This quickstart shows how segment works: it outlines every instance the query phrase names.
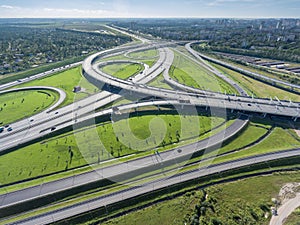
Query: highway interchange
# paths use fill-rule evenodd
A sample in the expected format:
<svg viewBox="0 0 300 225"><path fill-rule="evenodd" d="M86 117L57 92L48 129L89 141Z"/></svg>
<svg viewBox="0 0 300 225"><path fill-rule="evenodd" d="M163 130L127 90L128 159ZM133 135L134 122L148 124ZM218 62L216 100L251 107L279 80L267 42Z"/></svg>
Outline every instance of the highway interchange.
<svg viewBox="0 0 300 225"><path fill-rule="evenodd" d="M296 120L299 116L299 103L294 103L290 101L270 101L270 99L258 99L247 96L244 90L235 83L199 59L199 55L193 59L217 76L225 80L238 90L240 96L198 90L178 83L169 77L169 71L174 59L174 53L167 47L175 45L167 42L157 43L142 39L143 44L132 45L108 50L92 55L82 62L83 74L90 82L104 90L97 94L64 107L57 108L64 98L64 93L58 90L62 99L49 109L37 115L33 116L34 120L30 123L27 118L11 125L14 129L11 133L4 132L0 135L1 153L17 147L61 129L74 126L87 120L106 115L111 115L115 113L115 108L105 109L96 113L95 109L101 108L125 96L141 99L151 98L151 101L140 101L130 104L117 106L118 113L134 108L141 108L147 106L165 106L208 107L213 110L217 109L226 113L226 109L243 113L258 113L264 115L268 114L278 116L282 116ZM178 163L180 168L181 162L190 158L193 153L218 146L224 141L239 133L248 123L248 116L242 115L229 127L206 140L189 145L169 151L160 154L161 159L157 160L157 156L153 155L104 168L99 171L95 171L32 187L18 191L0 195L0 210L9 207L68 189L94 182L106 178L121 183L120 175L129 174L133 177L149 169L159 168L162 161L165 166ZM46 224L86 212L95 208L145 193L187 180L257 163L282 158L299 156L300 149L263 155L212 166L205 170L198 170L185 174L178 174L172 177L155 180L149 183L90 201L48 213L20 222L20 224ZM103 72L100 67L112 63L119 63L125 61L116 61L98 62L102 59L122 54L128 55L133 52L144 51L150 49L158 49L159 54L157 62L150 68L146 66L143 72L128 80L121 80ZM162 73L167 82L180 89L174 91L147 86L147 84L157 78ZM194 57L195 53L188 43L186 47ZM0 87L5 88L15 86L15 81L9 85ZM127 62L137 62L132 59ZM46 75L41 74L37 77Z"/></svg>

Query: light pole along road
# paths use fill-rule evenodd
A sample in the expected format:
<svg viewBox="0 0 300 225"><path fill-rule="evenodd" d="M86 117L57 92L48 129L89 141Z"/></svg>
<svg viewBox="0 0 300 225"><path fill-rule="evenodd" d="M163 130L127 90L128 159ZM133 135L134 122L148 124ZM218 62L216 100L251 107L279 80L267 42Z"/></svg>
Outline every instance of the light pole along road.
<svg viewBox="0 0 300 225"><path fill-rule="evenodd" d="M100 70L97 63L98 59L122 52L126 52L132 48L141 48L142 45L119 48L95 54L87 58L83 63L83 68L84 74L88 80L100 87L104 85L109 85L131 93L141 94L145 96L153 96L164 99L171 104L181 104L204 107L209 107L267 114L298 118L299 114L298 103L282 102L275 104L266 99L255 99L247 97L223 95L219 93L192 93L181 91L172 91L149 87L144 85L152 80L165 71L169 71L173 61L172 55L165 47L172 44L168 43L160 44L155 44L151 43L143 49L158 48L160 53L160 60L147 72L143 72L144 76L138 76L132 81L126 81L111 77ZM77 123L82 120L96 116L92 113L96 106L98 108L107 104L123 96L107 92L103 92L97 95L97 99L95 102L95 97L86 99L67 107L58 110L49 115L49 118L40 120L30 128L32 135L24 137L23 129L18 130L11 136L0 137L6 147L0 150L12 148L23 142L24 143L42 136L51 132L52 127L58 130ZM198 170L186 174L182 174L163 180L154 181L145 186L139 187L136 190L130 189L114 195L108 196L107 202L103 201L101 202L107 204L118 200L118 194L122 194L122 199L128 198L142 194L152 190L159 189L180 182L200 176ZM279 158L286 158L299 155L299 150L287 151L244 159L223 164L206 169L203 174L209 175L219 171L224 171L269 160L273 160ZM44 224L37 221L42 220L46 223L60 220L64 218L85 212L87 208L90 210L102 206L97 203L90 205L94 202L89 202L85 204L80 204L83 208L78 209L77 206L72 207L46 214L26 221L32 224ZM33 188L26 194L18 196L22 191L0 196L2 209L21 202L30 200L41 195L26 195L37 191ZM176 149L162 154L162 158L165 163L179 160L184 155ZM235 122L234 126L229 127L228 138L237 133L245 124L246 119L240 119ZM114 176L124 169L117 165L119 167L109 171L106 175ZM186 154L191 154L188 150L192 151L199 150L195 145L184 146ZM45 188L45 195L52 193L55 188L56 192L58 186L54 186ZM211 143L213 146L227 139L216 136L215 141ZM74 112L74 108L79 117L75 120L72 116ZM150 156L139 160L154 160ZM104 110L100 113L111 113L111 111ZM15 137L19 137L18 141L13 142ZM151 166L146 161L146 166ZM210 140L215 140L212 136ZM95 177L99 180L99 175ZM48 216L50 216L52 221L50 221ZM126 166L131 163L129 161Z"/></svg>
<svg viewBox="0 0 300 225"><path fill-rule="evenodd" d="M164 179L160 179L138 186L115 192L111 194L94 199L57 210L24 220L12 224L32 225L30 224L48 224L59 221L91 211L120 201L124 201L128 199L154 191L169 187L176 184L195 179L223 172L230 170L252 165L259 163L266 162L279 159L292 157L300 155L300 149L296 149L275 153L271 153L237 160L215 165L210 166L204 169L199 169L185 173L180 173L168 178Z"/></svg>

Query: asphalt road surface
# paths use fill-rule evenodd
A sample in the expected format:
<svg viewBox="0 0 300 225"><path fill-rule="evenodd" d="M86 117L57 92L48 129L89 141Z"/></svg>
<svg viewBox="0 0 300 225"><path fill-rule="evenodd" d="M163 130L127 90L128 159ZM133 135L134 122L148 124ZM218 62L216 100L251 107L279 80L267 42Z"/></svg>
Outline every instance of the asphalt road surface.
<svg viewBox="0 0 300 225"><path fill-rule="evenodd" d="M133 177L138 175L144 171L140 169L152 167L159 163L155 154L147 157L140 158L111 166L105 167L95 171L74 176L51 182L42 184L37 186L6 194L0 195L0 208L4 208L8 206L14 205L28 200L40 198L40 197L70 189L100 180L105 178L116 182L122 182L122 177L126 177L125 174L131 173ZM236 120L231 126L207 139L180 148L182 152L178 152L178 148L173 150L160 153L160 157L166 166L168 162L173 165L179 164L183 161L187 161L196 152L203 151L209 149L218 149L224 141L229 139L241 131L248 123L247 116L241 116L241 118Z"/></svg>
<svg viewBox="0 0 300 225"><path fill-rule="evenodd" d="M90 211L114 203L144 194L149 192L168 187L175 184L210 175L238 168L272 160L296 156L299 156L300 152L300 149L296 149L294 150L285 151L278 153L271 153L237 160L217 165L208 166L207 168L203 169L197 169L197 170L182 174L178 174L174 176L162 179L157 180L143 185L134 187L108 195L104 196L85 202L77 204L58 210L47 213L18 222L13 224L33 225L31 224L49 224L58 221Z"/></svg>
<svg viewBox="0 0 300 225"><path fill-rule="evenodd" d="M280 225L284 224L285 219L291 214L299 207L300 207L300 193L298 193L295 197L295 198L288 200L284 205L280 206L277 212L279 214L276 216L272 216L272 218L270 222L270 225Z"/></svg>

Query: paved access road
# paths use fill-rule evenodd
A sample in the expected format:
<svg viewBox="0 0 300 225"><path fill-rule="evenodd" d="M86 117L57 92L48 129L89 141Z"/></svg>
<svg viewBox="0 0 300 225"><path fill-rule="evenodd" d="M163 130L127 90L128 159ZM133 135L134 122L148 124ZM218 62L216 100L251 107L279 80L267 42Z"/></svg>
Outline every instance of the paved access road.
<svg viewBox="0 0 300 225"><path fill-rule="evenodd" d="M279 207L278 211L278 215L276 216L272 216L272 218L270 222L270 225L283 225L286 218L291 214L299 207L300 207L300 193L299 193L294 197L296 198L291 199L285 203L285 204Z"/></svg>

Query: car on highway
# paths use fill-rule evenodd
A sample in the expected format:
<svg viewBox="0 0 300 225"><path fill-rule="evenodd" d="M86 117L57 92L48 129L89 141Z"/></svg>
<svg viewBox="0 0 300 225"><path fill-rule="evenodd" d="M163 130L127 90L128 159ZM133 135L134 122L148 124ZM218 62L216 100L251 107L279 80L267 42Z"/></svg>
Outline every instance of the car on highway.
<svg viewBox="0 0 300 225"><path fill-rule="evenodd" d="M10 126L7 130L9 132L11 132L13 130Z"/></svg>
<svg viewBox="0 0 300 225"><path fill-rule="evenodd" d="M3 127L7 128L11 125L8 124Z"/></svg>
<svg viewBox="0 0 300 225"><path fill-rule="evenodd" d="M4 127L0 127L0 133L2 133L4 131Z"/></svg>
<svg viewBox="0 0 300 225"><path fill-rule="evenodd" d="M51 130L52 131L56 130L56 127L52 127Z"/></svg>

